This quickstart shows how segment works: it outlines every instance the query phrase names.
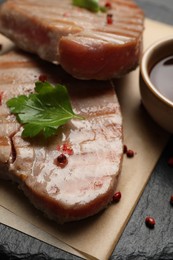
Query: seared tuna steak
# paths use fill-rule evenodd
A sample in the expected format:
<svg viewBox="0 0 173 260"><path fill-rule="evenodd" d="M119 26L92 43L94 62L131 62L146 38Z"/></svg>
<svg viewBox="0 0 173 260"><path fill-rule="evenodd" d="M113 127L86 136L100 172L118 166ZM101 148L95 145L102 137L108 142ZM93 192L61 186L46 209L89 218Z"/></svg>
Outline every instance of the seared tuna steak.
<svg viewBox="0 0 173 260"><path fill-rule="evenodd" d="M10 52L0 57L0 89L1 97L0 112L1 116L0 123L0 177L16 182L33 204L48 215L52 219L60 223L82 219L95 214L105 208L111 201L116 188L118 178L121 168L123 150L122 133L122 118L118 101L113 87L110 81L82 81L73 78L63 71L60 66L55 65L32 58L28 55L16 52ZM5 102L16 95L27 94L34 91L35 83L41 76L46 75L49 82L54 84L59 83L66 85L68 89L73 109L77 114L81 114L86 118L83 120L72 120L58 130L56 136L46 139L39 137L31 139L24 139L21 137L22 127L16 120L15 116L11 114ZM57 159L63 153L69 162L62 167L57 163Z"/></svg>
<svg viewBox="0 0 173 260"><path fill-rule="evenodd" d="M65 70L76 78L85 79L99 79L103 80L118 77L136 68L140 60L141 55L143 26L144 16L142 10L131 0L110 0L109 9L105 12L94 13L85 9L72 5L72 0L42 0L38 1L32 0L7 0L0 8L0 32L8 37L24 50L38 54L43 59L53 62L60 63ZM103 6L109 1L100 0L100 5Z"/></svg>

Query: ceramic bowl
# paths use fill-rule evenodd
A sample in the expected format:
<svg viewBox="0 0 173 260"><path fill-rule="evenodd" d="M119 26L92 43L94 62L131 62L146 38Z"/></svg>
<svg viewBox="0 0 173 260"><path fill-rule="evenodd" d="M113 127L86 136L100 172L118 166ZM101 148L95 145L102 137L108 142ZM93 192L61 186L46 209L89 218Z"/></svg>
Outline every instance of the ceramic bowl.
<svg viewBox="0 0 173 260"><path fill-rule="evenodd" d="M173 101L169 100L169 98L164 96L156 87L151 81L150 73L153 68L157 63L165 58L173 55L173 36L171 37L162 39L152 44L144 53L141 61L140 68L140 90L142 102L147 111L156 123L169 132L173 134ZM172 83L173 81L173 73L172 75ZM172 92L173 90L173 83L172 85ZM164 79L163 84L164 86Z"/></svg>

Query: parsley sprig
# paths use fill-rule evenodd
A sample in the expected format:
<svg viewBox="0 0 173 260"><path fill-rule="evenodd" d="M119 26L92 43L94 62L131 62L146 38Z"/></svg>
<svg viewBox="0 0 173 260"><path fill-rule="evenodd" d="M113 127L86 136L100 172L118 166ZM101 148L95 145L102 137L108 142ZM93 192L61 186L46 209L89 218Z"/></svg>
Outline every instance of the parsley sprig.
<svg viewBox="0 0 173 260"><path fill-rule="evenodd" d="M99 2L98 0L74 0L72 1L73 5L83 8L87 9L93 12L98 12L100 11L105 12L106 10L107 9L103 6L101 6L100 7Z"/></svg>
<svg viewBox="0 0 173 260"><path fill-rule="evenodd" d="M22 95L18 96L11 99L7 101L7 105L12 113L15 114L18 121L20 123L23 125L24 129L22 133L22 137L33 137L41 133L46 137L46 138L56 134L57 130L60 126L65 124L71 119L84 119L83 117L74 113L71 105L70 100L67 89L65 86L58 84L54 86L47 82L41 82L39 81L35 83L35 92L29 95L30 96Z"/></svg>

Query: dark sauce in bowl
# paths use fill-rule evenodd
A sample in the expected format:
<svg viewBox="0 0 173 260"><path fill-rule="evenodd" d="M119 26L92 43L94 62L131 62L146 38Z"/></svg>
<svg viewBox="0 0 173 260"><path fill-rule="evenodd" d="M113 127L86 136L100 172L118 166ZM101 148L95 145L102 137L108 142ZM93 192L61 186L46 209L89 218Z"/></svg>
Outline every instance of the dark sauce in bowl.
<svg viewBox="0 0 173 260"><path fill-rule="evenodd" d="M150 78L152 83L160 93L168 99L173 102L173 55L168 57L167 57L158 62L152 69L150 73Z"/></svg>

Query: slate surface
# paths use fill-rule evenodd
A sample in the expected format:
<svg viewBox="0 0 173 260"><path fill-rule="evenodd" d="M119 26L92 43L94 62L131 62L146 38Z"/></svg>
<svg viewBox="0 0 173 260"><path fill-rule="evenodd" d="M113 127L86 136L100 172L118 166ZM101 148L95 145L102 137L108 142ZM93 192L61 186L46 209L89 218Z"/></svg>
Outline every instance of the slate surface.
<svg viewBox="0 0 173 260"><path fill-rule="evenodd" d="M167 161L170 156L173 156L173 137L171 137L169 142L160 159L140 200L113 253L109 260L173 260L173 207L169 202L170 196L173 195L173 168L167 165ZM0 259L5 260L14 260L18 259L31 260L80 260L81 258L72 255L26 235L21 233L2 224L0 224ZM135 0L143 9L147 17L153 19L173 25L173 9L172 0L168 0L164 1L160 0ZM155 228L151 230L145 226L145 218L148 214L155 218L156 222Z"/></svg>
<svg viewBox="0 0 173 260"><path fill-rule="evenodd" d="M168 160L173 154L173 138L172 136L158 163L155 168L147 186L145 189L143 194L135 210L112 255L111 260L145 260L143 259L152 260L156 260L160 259L164 260L168 259L173 260L173 205L170 204L170 198L173 193L173 167L168 166ZM153 230L146 227L145 222L145 217L149 215L155 218L156 224Z"/></svg>

